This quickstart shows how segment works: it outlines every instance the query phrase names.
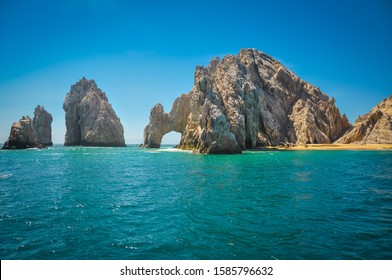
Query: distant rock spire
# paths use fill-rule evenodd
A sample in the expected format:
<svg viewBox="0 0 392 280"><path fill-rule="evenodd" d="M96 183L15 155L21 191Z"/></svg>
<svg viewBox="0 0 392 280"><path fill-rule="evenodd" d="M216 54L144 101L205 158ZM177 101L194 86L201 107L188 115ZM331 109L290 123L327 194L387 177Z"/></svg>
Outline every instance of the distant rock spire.
<svg viewBox="0 0 392 280"><path fill-rule="evenodd" d="M52 115L45 110L43 106L38 105L35 109L32 124L32 126L36 142L45 146L51 146L53 145L52 140L52 132L51 125L53 120Z"/></svg>

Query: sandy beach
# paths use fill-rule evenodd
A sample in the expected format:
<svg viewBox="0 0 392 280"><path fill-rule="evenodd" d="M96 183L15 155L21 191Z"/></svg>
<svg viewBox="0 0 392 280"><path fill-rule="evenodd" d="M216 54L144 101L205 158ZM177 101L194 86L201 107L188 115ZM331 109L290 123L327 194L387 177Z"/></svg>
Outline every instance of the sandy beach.
<svg viewBox="0 0 392 280"><path fill-rule="evenodd" d="M358 144L309 144L305 146L297 146L287 147L283 146L273 147L267 147L267 149L289 150L388 150L392 149L392 144L362 144L364 145Z"/></svg>

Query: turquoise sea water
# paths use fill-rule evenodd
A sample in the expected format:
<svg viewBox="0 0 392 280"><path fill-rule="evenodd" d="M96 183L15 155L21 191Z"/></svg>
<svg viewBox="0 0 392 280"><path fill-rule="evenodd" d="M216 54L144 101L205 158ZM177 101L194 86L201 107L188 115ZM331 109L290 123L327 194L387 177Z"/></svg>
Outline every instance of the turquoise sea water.
<svg viewBox="0 0 392 280"><path fill-rule="evenodd" d="M279 152L246 152L241 155L197 155L168 148L156 149L141 149L134 146L119 148L58 147L40 150L0 151L0 259L392 259L392 151L301 151Z"/></svg>

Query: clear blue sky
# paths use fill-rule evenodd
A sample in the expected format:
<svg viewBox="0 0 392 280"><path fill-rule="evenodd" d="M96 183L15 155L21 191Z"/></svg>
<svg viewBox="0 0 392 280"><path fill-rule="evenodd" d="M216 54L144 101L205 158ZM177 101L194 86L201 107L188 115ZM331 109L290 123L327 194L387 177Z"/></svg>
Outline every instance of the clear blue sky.
<svg viewBox="0 0 392 280"><path fill-rule="evenodd" d="M191 90L195 65L207 65L211 58L228 54L237 54L241 48L256 48L276 58L302 78L320 88L324 92L334 97L342 113L346 113L351 122L392 93L392 0L348 1L264 1L260 0L222 1L156 1L72 0L46 1L0 0L0 142L4 142L8 136L12 122L17 121L23 114L32 116L35 105L43 105L55 118L52 126L54 143L63 143L65 132L65 117L62 106L66 94L72 85L83 76L95 80L100 88L107 93L109 100L124 125L126 143L142 143L143 127L148 123L150 109L158 102L162 103L167 112L176 97ZM170 135L163 140L176 143L177 136Z"/></svg>

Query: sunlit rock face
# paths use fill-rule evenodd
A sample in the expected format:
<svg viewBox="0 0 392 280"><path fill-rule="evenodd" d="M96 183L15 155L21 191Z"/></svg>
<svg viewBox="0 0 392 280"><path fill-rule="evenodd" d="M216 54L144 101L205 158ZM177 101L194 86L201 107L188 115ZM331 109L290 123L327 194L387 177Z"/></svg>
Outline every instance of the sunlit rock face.
<svg viewBox="0 0 392 280"><path fill-rule="evenodd" d="M301 79L273 58L255 49L242 49L237 56L229 55L222 59L214 58L207 67L198 66L195 71L193 88L188 94L184 94L176 99L169 113L165 113L162 105L158 104L151 110L150 121L144 131L144 147L160 147L162 136L171 131L175 131L182 134L178 147L200 153L212 154L217 153L239 153L243 150L261 146L286 144L331 143L343 135L350 126L345 115L341 116L333 98L331 99L317 88Z"/></svg>
<svg viewBox="0 0 392 280"><path fill-rule="evenodd" d="M359 116L355 122L351 130L350 130L339 139L336 143L342 143L346 144L350 143L365 144L392 144L392 95L385 99L377 105L368 113L363 116Z"/></svg>
<svg viewBox="0 0 392 280"><path fill-rule="evenodd" d="M112 107L108 102L107 96L102 90L98 88L94 80L88 80L84 77L78 82L71 86L71 90L66 96L63 106L65 112L66 126L66 132L64 145L69 146L77 145L90 146L104 146L121 147L125 146L124 133L123 127Z"/></svg>
<svg viewBox="0 0 392 280"><path fill-rule="evenodd" d="M35 109L32 124L34 135L36 142L45 146L51 146L53 145L52 140L52 132L51 125L53 120L52 115L45 110L43 106L38 105Z"/></svg>
<svg viewBox="0 0 392 280"><path fill-rule="evenodd" d="M33 129L31 123L31 119L29 116L25 117L24 116L17 122L13 122L8 140L4 143L3 149L23 149L41 147L36 141L34 136Z"/></svg>

